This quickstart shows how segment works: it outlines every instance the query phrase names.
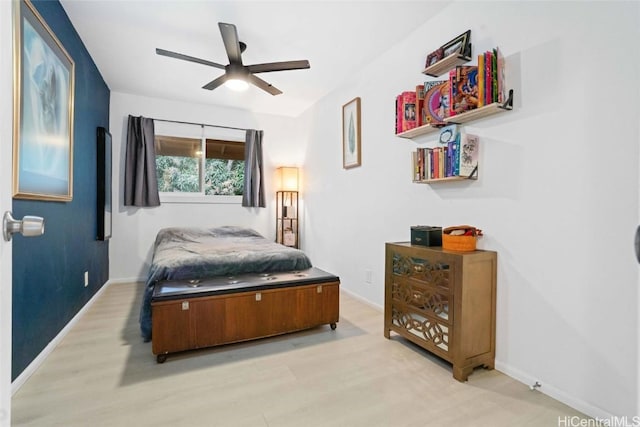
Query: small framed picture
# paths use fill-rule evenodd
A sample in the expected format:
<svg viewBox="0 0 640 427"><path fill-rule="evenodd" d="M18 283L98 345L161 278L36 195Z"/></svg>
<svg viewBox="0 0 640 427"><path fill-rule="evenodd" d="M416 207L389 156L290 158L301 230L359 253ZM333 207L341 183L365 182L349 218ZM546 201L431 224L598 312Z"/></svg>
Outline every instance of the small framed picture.
<svg viewBox="0 0 640 427"><path fill-rule="evenodd" d="M443 59L444 55L444 51L441 47L435 51L430 53L427 57L426 61L425 68L429 67L435 64L442 59Z"/></svg>
<svg viewBox="0 0 640 427"><path fill-rule="evenodd" d="M442 48L444 57L446 57L452 54L456 53L464 55L467 53L467 48L470 41L471 34L471 30L467 30L466 32L458 36L440 47Z"/></svg>
<svg viewBox="0 0 640 427"><path fill-rule="evenodd" d="M343 168L346 169L356 167L361 165L361 113L360 98L357 97L342 106L342 128L343 150Z"/></svg>

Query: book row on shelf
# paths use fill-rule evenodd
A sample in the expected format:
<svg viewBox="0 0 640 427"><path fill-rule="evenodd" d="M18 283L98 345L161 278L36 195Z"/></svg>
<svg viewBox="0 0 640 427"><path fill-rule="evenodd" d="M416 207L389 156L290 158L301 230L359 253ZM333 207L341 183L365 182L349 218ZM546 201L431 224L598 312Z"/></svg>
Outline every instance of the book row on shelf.
<svg viewBox="0 0 640 427"><path fill-rule="evenodd" d="M434 147L419 147L412 154L412 168L414 182L424 182L434 180L453 178L466 178L476 179L478 175L479 141L479 136L458 132L457 125L450 125L442 128L440 135L440 146Z"/></svg>
<svg viewBox="0 0 640 427"><path fill-rule="evenodd" d="M500 50L496 47L477 56L477 65L456 65L446 72L448 79L427 81L422 84L416 85L415 90L401 92L396 98L396 110L395 133L399 134L424 125L441 126L453 121L454 116L485 106L495 103L505 103L507 99L505 83L504 59Z"/></svg>

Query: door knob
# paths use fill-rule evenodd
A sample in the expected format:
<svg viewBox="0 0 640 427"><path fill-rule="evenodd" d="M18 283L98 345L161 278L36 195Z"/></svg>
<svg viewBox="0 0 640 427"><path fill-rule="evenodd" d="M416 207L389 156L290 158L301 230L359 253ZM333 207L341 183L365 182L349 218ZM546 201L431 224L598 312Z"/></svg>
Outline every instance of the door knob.
<svg viewBox="0 0 640 427"><path fill-rule="evenodd" d="M5 241L10 241L13 234L20 233L26 237L40 236L40 235L44 234L44 220L42 217L32 216L24 216L22 220L16 220L12 217L11 212L6 211L3 217L3 236Z"/></svg>

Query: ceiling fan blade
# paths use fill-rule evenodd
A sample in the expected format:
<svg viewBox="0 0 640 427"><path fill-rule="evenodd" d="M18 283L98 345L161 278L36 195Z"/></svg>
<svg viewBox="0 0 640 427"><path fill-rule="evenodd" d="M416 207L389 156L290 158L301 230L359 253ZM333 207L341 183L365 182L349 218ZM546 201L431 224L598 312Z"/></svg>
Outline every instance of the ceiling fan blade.
<svg viewBox="0 0 640 427"><path fill-rule="evenodd" d="M229 60L231 64L238 64L242 65L241 50L236 28L234 24L221 23L220 21L219 26L224 44Z"/></svg>
<svg viewBox="0 0 640 427"><path fill-rule="evenodd" d="M229 78L227 74L224 74L203 86L203 89L212 90L220 86L225 83L228 79Z"/></svg>
<svg viewBox="0 0 640 427"><path fill-rule="evenodd" d="M273 86L269 83L252 74L248 74L246 77L248 81L256 86L261 89L275 96L276 95L282 94L282 91Z"/></svg>
<svg viewBox="0 0 640 427"><path fill-rule="evenodd" d="M309 60L299 60L297 61L290 61L256 64L247 66L249 72L254 73L260 73L276 71L292 70L301 69L306 69L310 68Z"/></svg>
<svg viewBox="0 0 640 427"><path fill-rule="evenodd" d="M186 55L166 50L162 49L156 48L156 54L160 55L183 60L197 63L214 67L216 68L225 69L225 66L220 64Z"/></svg>

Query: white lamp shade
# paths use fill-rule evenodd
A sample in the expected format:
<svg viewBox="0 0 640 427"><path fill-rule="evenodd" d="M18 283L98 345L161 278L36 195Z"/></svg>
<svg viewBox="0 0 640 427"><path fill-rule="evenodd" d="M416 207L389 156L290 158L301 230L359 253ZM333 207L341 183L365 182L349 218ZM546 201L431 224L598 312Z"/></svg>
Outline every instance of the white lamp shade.
<svg viewBox="0 0 640 427"><path fill-rule="evenodd" d="M277 178L276 183L278 191L298 191L298 172L299 172L297 167L278 167L276 173L277 171Z"/></svg>

